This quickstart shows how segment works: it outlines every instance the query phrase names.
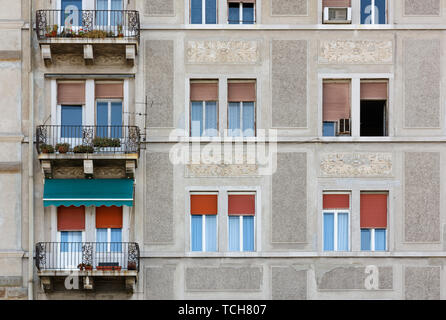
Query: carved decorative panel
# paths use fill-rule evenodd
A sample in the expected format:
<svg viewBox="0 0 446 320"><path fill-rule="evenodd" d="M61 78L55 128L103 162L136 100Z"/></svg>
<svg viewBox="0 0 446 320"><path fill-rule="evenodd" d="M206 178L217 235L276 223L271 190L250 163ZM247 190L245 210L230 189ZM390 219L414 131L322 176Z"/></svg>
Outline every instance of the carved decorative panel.
<svg viewBox="0 0 446 320"><path fill-rule="evenodd" d="M331 40L329 41L320 41L319 54L319 63L324 64L389 64L393 63L393 41L384 41L363 40L359 41L345 40Z"/></svg>
<svg viewBox="0 0 446 320"><path fill-rule="evenodd" d="M186 177L224 177L226 176L231 177L250 176L258 175L258 166L254 164L190 164L186 166Z"/></svg>
<svg viewBox="0 0 446 320"><path fill-rule="evenodd" d="M320 164L321 176L326 177L373 177L392 176L392 153L330 153L322 155Z"/></svg>
<svg viewBox="0 0 446 320"><path fill-rule="evenodd" d="M65 178L63 179L76 178L84 178L84 173L83 168L82 166L74 167L64 166L62 167L55 167L53 172L54 178L58 179Z"/></svg>
<svg viewBox="0 0 446 320"><path fill-rule="evenodd" d="M258 45L258 41L226 41L211 40L207 41L188 41L187 43L186 50L187 62L193 64L219 63L224 64L250 64L257 63L259 58Z"/></svg>
<svg viewBox="0 0 446 320"><path fill-rule="evenodd" d="M125 178L126 174L125 169L124 167L95 167L94 170L94 174L95 178L106 178L104 179L111 178Z"/></svg>

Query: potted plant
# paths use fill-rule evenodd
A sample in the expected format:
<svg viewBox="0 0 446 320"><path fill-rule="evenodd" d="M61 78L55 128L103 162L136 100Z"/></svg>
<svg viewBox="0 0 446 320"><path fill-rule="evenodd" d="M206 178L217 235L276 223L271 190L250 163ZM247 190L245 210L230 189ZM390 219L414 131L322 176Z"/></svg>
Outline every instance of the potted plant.
<svg viewBox="0 0 446 320"><path fill-rule="evenodd" d="M55 24L54 23L53 28L50 34L51 37L56 37L57 35L58 30L58 26L59 25Z"/></svg>
<svg viewBox="0 0 446 320"><path fill-rule="evenodd" d="M55 148L59 153L63 154L68 152L69 150L70 144L68 143L58 143Z"/></svg>
<svg viewBox="0 0 446 320"><path fill-rule="evenodd" d="M86 271L92 271L93 270L93 266L90 264L85 264L85 267L84 267Z"/></svg>
<svg viewBox="0 0 446 320"><path fill-rule="evenodd" d="M120 139L118 138L117 138L98 137L97 137L93 139L93 146L97 148L108 147L120 147L121 145Z"/></svg>
<svg viewBox="0 0 446 320"><path fill-rule="evenodd" d="M54 147L52 145L48 144L42 144L41 146L40 144L40 149L41 153L54 153Z"/></svg>
<svg viewBox="0 0 446 320"><path fill-rule="evenodd" d="M127 269L130 270L136 270L136 262L132 261L128 262L128 264Z"/></svg>
<svg viewBox="0 0 446 320"><path fill-rule="evenodd" d="M118 37L121 38L124 36L123 33L123 29L122 25L118 24L117 28L118 30Z"/></svg>
<svg viewBox="0 0 446 320"><path fill-rule="evenodd" d="M73 148L73 152L76 153L92 153L94 152L94 148L92 146L78 145Z"/></svg>

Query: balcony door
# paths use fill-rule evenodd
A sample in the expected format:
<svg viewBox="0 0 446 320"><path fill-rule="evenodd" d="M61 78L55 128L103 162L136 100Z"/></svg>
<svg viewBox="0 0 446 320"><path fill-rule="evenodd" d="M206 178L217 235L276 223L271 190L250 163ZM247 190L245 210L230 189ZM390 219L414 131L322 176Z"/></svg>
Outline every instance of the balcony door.
<svg viewBox="0 0 446 320"><path fill-rule="evenodd" d="M108 32L112 32L116 36L123 32L123 14L122 12L123 8L123 0L96 0L96 25L101 29Z"/></svg>

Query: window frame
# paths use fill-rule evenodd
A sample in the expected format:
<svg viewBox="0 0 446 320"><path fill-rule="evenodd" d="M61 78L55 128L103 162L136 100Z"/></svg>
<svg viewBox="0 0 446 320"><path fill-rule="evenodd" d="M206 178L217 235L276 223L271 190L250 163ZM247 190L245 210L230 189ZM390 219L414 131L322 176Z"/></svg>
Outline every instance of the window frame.
<svg viewBox="0 0 446 320"><path fill-rule="evenodd" d="M94 118L95 126L97 127L98 126L97 122L98 118L98 102L101 103L107 103L107 127L108 125L107 136L109 138L111 138L111 117L112 113L111 108L112 103L117 102L121 102L121 126L123 127L124 125L124 99L110 99L102 98L96 99L95 97ZM121 131L121 135L120 139L124 138L123 136L124 132L124 128L122 128ZM96 135L96 130L95 133Z"/></svg>
<svg viewBox="0 0 446 320"><path fill-rule="evenodd" d="M257 114L256 102L254 101L248 101L242 102L244 101L236 102L229 102L228 100L227 107L227 136L230 137L240 137L245 138L256 137L256 118ZM243 125L244 121L243 114L244 103L253 103L254 107L254 113L253 118L254 116L253 123L254 123L253 134L252 136L246 135L244 135L245 128L244 130ZM240 128L235 130L240 130L241 135L237 135L233 134L231 129L229 129L229 123L230 119L229 114L229 107L231 103L238 103L240 107Z"/></svg>
<svg viewBox="0 0 446 320"><path fill-rule="evenodd" d="M202 23L198 24L199 23L192 23L192 0L188 0L189 4L189 18L188 20L189 24L194 25L217 25L219 22L219 0L215 0L216 2L216 13L215 11L216 19L216 23L214 24L215 23L210 24L206 23L206 0L200 0L202 3Z"/></svg>
<svg viewBox="0 0 446 320"><path fill-rule="evenodd" d="M322 219L324 219L325 213L329 213L334 215L334 238L333 245L334 249L332 250L325 250L323 246L324 246L325 234L324 225L324 221L322 221L322 251L327 252L350 252L351 250L351 209L323 209L322 212ZM338 214L340 214L341 213L347 213L348 215L348 249L346 250L339 250L338 247Z"/></svg>
<svg viewBox="0 0 446 320"><path fill-rule="evenodd" d="M218 137L219 135L219 105L218 101L197 101L193 100L195 101L190 101L189 122L189 137L193 138L210 137ZM196 102L194 103L201 102L202 104L202 117L201 121L203 125L203 131L202 135L196 136L192 135L192 103ZM214 135L208 135L206 134L208 129L204 126L206 126L206 102L215 102L216 104L216 113L217 117L216 122L216 134Z"/></svg>
<svg viewBox="0 0 446 320"><path fill-rule="evenodd" d="M255 211L254 215L229 215L228 208L229 210L229 206L227 206L226 214L227 216L227 243L228 247L227 248L228 252L242 252L246 253L251 252L257 252L257 221L256 217L257 213L257 192L249 192L231 191L227 191L227 199L228 199L227 203L229 203L229 195L255 195ZM252 251L244 251L243 230L243 220L245 216L250 217L252 216L254 220L253 229L254 237L253 241L254 247ZM239 250L237 251L229 249L229 217L239 216Z"/></svg>
<svg viewBox="0 0 446 320"><path fill-rule="evenodd" d="M189 253L211 253L219 251L219 216L220 210L219 206L220 196L219 192L209 192L203 191L205 192L188 192L188 199L189 205L188 209L189 221ZM202 217L202 231L201 240L202 244L201 251L192 250L192 243L193 245L192 236L193 238L192 229L192 219L193 215L191 213L190 203L191 195L217 195L217 205L216 224L216 251L206 251L206 214L196 215Z"/></svg>
<svg viewBox="0 0 446 320"><path fill-rule="evenodd" d="M239 2L239 22L237 23L229 23L229 10L230 4L231 3L227 2L227 24L240 25L251 25L256 24L256 3L252 3L253 5L253 13L254 21L253 19L252 23L244 23L244 16L243 9L243 5L248 3Z"/></svg>

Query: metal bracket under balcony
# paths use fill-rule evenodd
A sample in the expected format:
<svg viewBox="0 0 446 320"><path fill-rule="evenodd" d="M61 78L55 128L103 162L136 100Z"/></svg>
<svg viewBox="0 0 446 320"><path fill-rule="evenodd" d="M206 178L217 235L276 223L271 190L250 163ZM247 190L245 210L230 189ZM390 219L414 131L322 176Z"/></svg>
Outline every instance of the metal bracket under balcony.
<svg viewBox="0 0 446 320"><path fill-rule="evenodd" d="M70 53L77 53L82 55L86 64L93 64L96 55L106 55L124 56L127 64L133 66L138 49L140 34L140 27L139 12L131 10L79 10L73 11L68 14L61 10L38 10L36 13L36 29L37 35L41 48L41 55L46 65L52 64L54 55L62 55Z"/></svg>

